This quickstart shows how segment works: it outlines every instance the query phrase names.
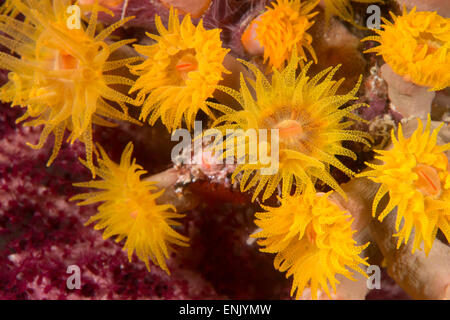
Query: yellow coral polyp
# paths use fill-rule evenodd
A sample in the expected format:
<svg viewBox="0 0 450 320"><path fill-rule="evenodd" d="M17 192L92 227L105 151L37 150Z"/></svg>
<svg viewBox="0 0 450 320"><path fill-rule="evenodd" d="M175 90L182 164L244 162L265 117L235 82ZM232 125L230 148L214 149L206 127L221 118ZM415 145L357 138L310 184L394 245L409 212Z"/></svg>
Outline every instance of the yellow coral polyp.
<svg viewBox="0 0 450 320"><path fill-rule="evenodd" d="M312 44L312 36L307 31L315 22L311 20L318 12L311 12L319 1L285 0L278 0L272 3L272 7L267 6L267 11L262 14L258 19L252 22L256 24L256 38L260 44L264 49L264 62L268 61L270 67L277 69L282 68L292 55L293 50L297 50L297 54L307 61L305 48L316 62L317 60Z"/></svg>
<svg viewBox="0 0 450 320"><path fill-rule="evenodd" d="M356 159L356 154L342 145L342 141L354 141L369 144L370 136L364 132L347 129L354 121L342 121L346 118L357 120L361 119L351 111L366 105L357 103L346 107L342 105L357 99L356 95L362 79L348 94L335 95L343 80L331 80L340 67L331 67L310 78L307 74L311 62L296 76L299 58L294 54L286 68L274 71L271 84L255 66L243 61L253 72L257 81L251 81L249 90L241 74L241 87L239 92L226 87L221 89L231 95L240 103L242 110L233 110L229 108L221 108L225 114L212 123L214 127L223 132L229 129L245 132L254 130L258 136L258 141L263 141L259 135L260 129L265 129L269 136L273 129L279 131L279 168L275 174L264 174L263 170L269 166L258 159L254 164L249 160L253 155L248 152L245 163L238 163L232 177L234 181L241 172L240 186L242 193L254 187L253 200L265 189L261 199L264 201L269 198L281 183L282 197L288 196L294 190L298 194L308 186L313 187L317 178L344 195L343 190L329 172L332 165L352 177L354 173L337 159L336 154ZM225 154L229 153L229 137L224 144ZM252 150L247 138L245 150ZM268 149L271 150L272 139L268 138ZM230 138L238 140L240 135L236 134ZM251 95L250 90L255 91L255 98Z"/></svg>
<svg viewBox="0 0 450 320"><path fill-rule="evenodd" d="M221 29L204 30L202 19L196 27L192 22L189 15L185 16L180 24L177 11L171 8L169 19L168 30L164 27L159 16L155 17L156 26L160 35L147 34L155 43L147 46L135 45L136 50L141 54L148 57L143 63L130 68L131 72L139 76L129 93L138 92L138 97L143 103L140 119L145 120L150 114L149 121L152 125L160 118L170 132L181 127L183 118L188 128L191 129L197 113L200 109L210 116L214 116L206 103L207 99L212 97L218 83L223 79L222 74L228 72L222 63L229 50L222 47L220 36Z"/></svg>
<svg viewBox="0 0 450 320"><path fill-rule="evenodd" d="M111 53L134 40L124 40L110 44L104 41L113 31L128 21L130 18L117 22L96 35L97 10L93 11L86 28L81 22L81 29L69 29L68 25L69 17L65 10L72 2L64 0L25 1L13 0L14 9L25 16L25 21L20 21L6 15L0 15L0 30L8 36L0 35L0 43L11 50L11 54L0 52L0 67L10 71L9 80L0 90L0 100L27 108L26 112L18 121L33 118L24 124L28 126L44 126L38 144L32 148L41 148L51 133L55 136L53 151L47 165L51 164L58 154L66 130L71 131L68 140L72 143L77 140L84 142L88 167L94 175L92 125L112 126L116 125L102 117L139 123L128 115L125 103L133 103L132 99L112 88L111 85L131 85L133 80L120 76L107 73L139 59L132 58L109 61ZM107 101L113 101L121 107L121 112Z"/></svg>
<svg viewBox="0 0 450 320"><path fill-rule="evenodd" d="M98 180L73 184L73 186L99 189L98 193L94 192L79 194L71 198L71 200L84 200L77 205L87 205L102 202L98 209L98 213L90 218L86 224L96 223L94 229L99 230L104 229L103 238L116 237L115 241L119 242L126 239L123 249L127 251L130 262L134 251L150 272L149 259L154 263L170 274L166 261L172 249L170 245L188 246L188 238L175 231L172 227L182 225L177 220L185 215L178 214L172 205L157 205L156 200L165 190L158 191L155 182L141 181L140 177L147 172L136 163L135 159L131 160L133 146L130 142L124 150L119 165L111 161L104 150L99 148L102 158L98 159L99 167L95 169L102 180Z"/></svg>
<svg viewBox="0 0 450 320"><path fill-rule="evenodd" d="M407 243L410 239L411 234L414 228L412 252L420 248L423 242L426 255L430 251L439 227L449 241L450 239L450 176L448 160L444 152L450 149L450 144L442 145L436 145L438 133L442 125L431 132L431 122L429 118L424 130L422 121L418 118L419 128L408 139L404 138L400 123L398 131L398 138L392 133L393 148L387 151L379 150L376 159L383 161L382 165L367 164L373 169L360 175L369 177L373 181L381 184L374 200L372 212L375 216L381 200L385 195L389 194L389 201L386 207L380 213L378 218L381 222L397 206L396 228L399 248L402 243Z"/></svg>
<svg viewBox="0 0 450 320"><path fill-rule="evenodd" d="M382 30L374 30L379 35L364 38L363 41L373 40L379 42L379 46L370 49L365 52L375 52L379 55L382 55L387 64L392 68L394 72L418 85L429 87L433 90L439 90L450 86L450 46L450 19L439 16L436 12L427 12L429 11L417 12L415 8L408 13L405 8L402 16L396 16L391 13L393 19L393 23L383 18Z"/></svg>
<svg viewBox="0 0 450 320"><path fill-rule="evenodd" d="M287 272L286 277L294 276L291 295L299 299L306 287L310 287L312 299L317 299L317 290L322 290L330 297L330 286L336 294L336 284L340 283L336 278L337 273L353 280L351 269L365 275L359 264L368 265L367 258L362 259L359 255L370 243L358 247L352 235L357 231L352 230L351 225L353 220L349 214L327 198L331 194L317 195L314 190L308 188L304 194L293 197L280 198L281 205L277 207L270 207L262 206L265 211L257 213L255 222L262 230L251 237L259 238L257 243L262 247L259 251L276 254L274 262L275 268L281 272Z"/></svg>

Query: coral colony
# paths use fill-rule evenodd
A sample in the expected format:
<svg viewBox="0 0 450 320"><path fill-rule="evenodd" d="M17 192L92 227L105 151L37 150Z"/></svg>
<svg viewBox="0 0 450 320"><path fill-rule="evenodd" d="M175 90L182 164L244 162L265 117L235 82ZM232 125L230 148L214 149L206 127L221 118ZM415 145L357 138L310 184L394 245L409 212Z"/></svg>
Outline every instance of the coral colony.
<svg viewBox="0 0 450 320"><path fill-rule="evenodd" d="M6 0L0 6L0 249L1 253L0 297L10 299L312 299L450 299L450 126L450 14L446 0L435 1L355 0L280 0L130 1ZM65 282L74 266L81 272L80 286L74 289ZM367 20L378 21L379 28L369 27Z"/></svg>

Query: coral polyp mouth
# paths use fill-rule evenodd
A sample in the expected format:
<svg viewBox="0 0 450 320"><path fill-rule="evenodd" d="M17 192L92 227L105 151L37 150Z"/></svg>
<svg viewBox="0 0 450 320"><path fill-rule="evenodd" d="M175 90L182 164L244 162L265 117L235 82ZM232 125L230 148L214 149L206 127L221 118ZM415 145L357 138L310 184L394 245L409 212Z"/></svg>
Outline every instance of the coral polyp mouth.
<svg viewBox="0 0 450 320"><path fill-rule="evenodd" d="M187 81L189 78L189 72L198 70L198 63L195 57L192 53L186 53L180 58L179 59L175 66L175 68L179 77L183 80L183 82Z"/></svg>
<svg viewBox="0 0 450 320"><path fill-rule="evenodd" d="M124 206L128 208L129 208L129 216L133 219L137 219L139 214L140 210L139 206L137 202L133 200L132 196L134 196L131 194L129 195L127 195L127 200L124 201ZM124 188L130 188L130 186L126 185L125 184Z"/></svg>
<svg viewBox="0 0 450 320"><path fill-rule="evenodd" d="M66 52L62 51L58 54L56 69L62 70L77 69L79 64L78 59L77 59L72 55Z"/></svg>
<svg viewBox="0 0 450 320"><path fill-rule="evenodd" d="M308 240L311 244L314 244L316 240L317 235L315 231L312 223L311 223L306 227L305 234Z"/></svg>
<svg viewBox="0 0 450 320"><path fill-rule="evenodd" d="M131 213L130 211L130 216L134 219L136 219L138 215L138 211L132 211Z"/></svg>
<svg viewBox="0 0 450 320"><path fill-rule="evenodd" d="M279 123L275 126L275 129L278 129L280 138L287 138L298 137L302 135L303 133L303 128L301 124L297 121L296 120L288 119L289 120L284 120Z"/></svg>
<svg viewBox="0 0 450 320"><path fill-rule="evenodd" d="M442 191L440 177L439 179L438 171L434 168L432 166L419 164L415 169L414 172L418 175L418 179L415 181L415 185L421 193L422 192L426 196L439 197Z"/></svg>
<svg viewBox="0 0 450 320"><path fill-rule="evenodd" d="M416 48L416 53L420 53L426 45L427 50L425 54L428 55L433 54L443 46L444 44L442 41L434 37L432 33L426 32L421 32L418 37L417 40L418 44Z"/></svg>

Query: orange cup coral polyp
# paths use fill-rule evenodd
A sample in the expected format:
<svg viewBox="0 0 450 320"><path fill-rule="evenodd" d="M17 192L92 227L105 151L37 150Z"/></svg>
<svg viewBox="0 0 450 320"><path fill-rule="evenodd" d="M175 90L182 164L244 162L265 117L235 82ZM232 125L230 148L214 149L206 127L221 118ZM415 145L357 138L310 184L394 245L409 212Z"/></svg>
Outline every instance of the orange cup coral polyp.
<svg viewBox="0 0 450 320"><path fill-rule="evenodd" d="M131 58L112 61L108 60L112 52L134 40L123 40L109 45L104 41L113 31L130 19L125 19L95 35L97 19L97 8L93 12L86 29L81 23L81 29L69 29L66 9L72 2L65 0L46 0L42 1L30 0L14 0L12 6L27 18L22 22L6 15L0 15L0 30L8 36L0 36L0 43L11 50L11 54L0 52L0 66L10 71L9 80L0 90L0 100L27 108L26 112L18 121L34 118L24 124L30 126L44 126L39 143L33 148L41 148L49 135L53 133L55 137L53 152L49 160L48 165L56 158L62 143L65 131L70 131L69 139L72 143L78 139L85 144L88 168L95 174L92 156L94 147L92 139L92 124L107 126L116 125L102 117L139 123L128 115L125 103L134 103L131 98L114 89L109 85L132 85L132 80L121 76L107 74L108 71L117 69L139 58ZM109 101L113 101L122 107L123 113L111 105Z"/></svg>
<svg viewBox="0 0 450 320"><path fill-rule="evenodd" d="M242 40L245 44L249 37L253 37L253 25L256 25L255 32L255 37L259 44L264 50L264 62L268 61L270 67L276 69L282 68L291 56L293 51L296 50L298 55L307 61L305 49L304 48L308 50L313 59L317 60L312 44L312 36L306 32L315 22L311 20L318 12L310 13L319 1L285 0L278 0L272 3L272 7L267 6L267 11L265 12L252 22L242 36Z"/></svg>
<svg viewBox="0 0 450 320"><path fill-rule="evenodd" d="M434 90L439 90L444 88L450 86L450 19L439 16L436 12L417 12L414 7L408 14L405 8L402 16L396 16L391 13L394 21L392 23L383 18L384 24L382 26L383 30L374 30L379 36L371 36L363 39L363 41L372 40L379 42L379 46L370 49L365 52L375 52L383 56L383 58L393 71L418 85L430 87Z"/></svg>
<svg viewBox="0 0 450 320"><path fill-rule="evenodd" d="M263 170L269 166L259 160L254 163L248 160L256 157L249 151L245 163L238 163L232 176L233 180L241 172L240 189L244 192L254 187L253 200L265 189L262 196L263 201L269 198L281 183L283 197L288 196L294 190L298 194L308 186L312 187L318 179L343 194L344 193L329 171L331 165L350 176L354 173L337 159L336 154L356 159L356 154L342 145L342 141L353 141L369 144L370 135L360 131L349 129L353 121L342 121L346 118L358 120L360 118L351 111L364 105L359 103L349 106L341 107L345 104L357 99L355 95L359 88L361 79L353 90L343 95L335 95L343 80L331 80L339 67L329 68L312 77L306 76L311 63L302 69L298 77L296 73L300 58L294 53L286 68L274 71L270 83L258 67L243 61L254 73L256 80L251 82L248 88L241 74L241 87L239 92L228 88L221 88L237 100L243 108L236 111L229 108L223 108L224 115L220 117L213 123L214 127L223 132L229 129L235 129L236 134L226 139L225 154L229 151L229 139L236 139L238 144L241 137L249 130L257 133L259 142L263 141L263 137L259 134L260 130L271 132L278 129L279 141L279 168L274 174L264 174ZM272 150L272 141L270 137L268 149ZM245 150L252 150L248 141ZM254 98L250 91L255 91Z"/></svg>
<svg viewBox="0 0 450 320"><path fill-rule="evenodd" d="M384 195L389 194L389 201L386 207L379 215L378 219L381 221L397 206L396 228L398 233L394 235L398 238L398 248L403 242L407 243L414 227L414 236L412 250L420 249L423 241L425 251L428 255L439 227L449 241L450 239L450 176L448 160L444 152L450 149L450 144L442 145L436 145L437 135L442 125L431 133L430 126L432 121L428 120L425 130L420 119L418 128L407 140L403 135L401 125L399 126L397 139L392 130L392 137L393 145L392 149L385 151L377 151L380 155L375 158L383 161L382 165L367 164L373 169L360 175L369 177L373 181L381 184L373 204L373 215L376 214L379 204Z"/></svg>
<svg viewBox="0 0 450 320"><path fill-rule="evenodd" d="M150 115L149 122L153 125L159 117L170 132L182 126L183 116L188 128L192 128L197 112L202 110L209 115L214 116L207 105L207 99L212 97L215 90L224 73L228 72L223 65L223 61L229 50L222 47L220 36L221 30L217 29L205 30L201 19L198 26L194 26L189 15L185 16L180 24L177 11L172 8L170 12L168 30L164 27L159 16L155 17L156 26L160 35L146 34L156 42L149 46L135 45L136 50L141 54L148 57L142 64L131 66L130 71L139 76L129 93L136 92L143 105L140 117L143 121Z"/></svg>
<svg viewBox="0 0 450 320"><path fill-rule="evenodd" d="M351 225L353 220L349 214L341 209L337 204L328 199L330 193L323 195L316 194L314 190L308 188L304 194L294 197L290 196L280 199L281 205L277 207L261 207L267 211L257 213L255 222L262 230L251 237L259 238L257 243L262 247L259 251L276 254L274 262L275 268L282 272L287 271L286 277L294 276L291 295L296 294L296 299L300 298L305 287L311 288L312 299L317 299L317 292L320 288L330 297L330 286L336 293L336 274L342 274L353 281L351 269L366 275L359 265L367 265L366 258L362 258L358 255L369 245L357 246L353 236L356 231L352 230Z"/></svg>
<svg viewBox="0 0 450 320"><path fill-rule="evenodd" d="M99 167L95 169L103 180L75 183L74 186L99 189L98 192L85 193L74 196L71 200L84 200L77 205L87 205L102 202L98 209L98 213L90 218L86 224L96 223L94 228L98 230L105 229L103 235L104 239L116 236L116 243L126 239L124 247L127 251L130 263L134 250L140 260L144 262L148 270L150 270L149 258L154 263L170 274L165 259L170 255L171 245L188 246L188 238L175 231L172 227L181 225L176 219L183 217L184 215L177 213L175 208L171 205L158 205L155 201L165 190L156 191L155 182L141 181L140 177L147 172L136 163L135 159L131 159L133 146L130 142L124 150L119 165L111 161L103 149L99 148L101 156L98 160Z"/></svg>

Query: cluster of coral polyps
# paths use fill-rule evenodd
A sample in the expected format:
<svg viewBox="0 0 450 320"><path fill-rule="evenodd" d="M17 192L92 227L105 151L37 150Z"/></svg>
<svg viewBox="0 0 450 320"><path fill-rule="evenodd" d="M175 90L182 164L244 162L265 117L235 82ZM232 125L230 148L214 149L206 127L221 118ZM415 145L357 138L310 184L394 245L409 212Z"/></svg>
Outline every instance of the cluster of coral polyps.
<svg viewBox="0 0 450 320"><path fill-rule="evenodd" d="M46 298L192 298L289 298L304 299L424 298L431 299L450 298L450 213L449 120L450 19L440 15L439 1L435 12L400 9L395 1L238 0L130 1L6 0L0 8L0 80L0 250L1 254L0 297L37 299ZM173 156L180 130L195 132L200 121L205 129L204 138L196 136L192 146ZM380 30L365 29L370 4L377 4L383 23ZM67 287L68 267L75 265L81 269L81 289ZM277 156L268 164L261 151ZM293 279L291 286L280 272Z"/></svg>

